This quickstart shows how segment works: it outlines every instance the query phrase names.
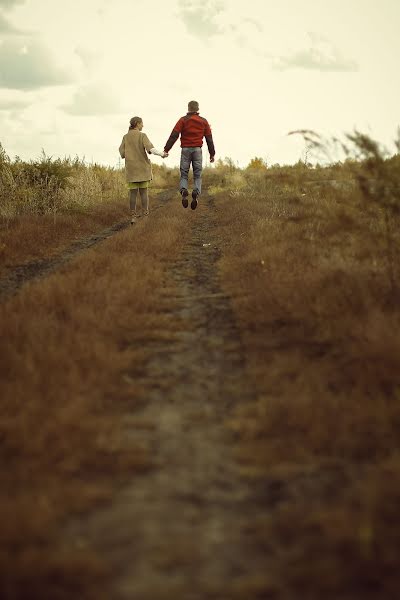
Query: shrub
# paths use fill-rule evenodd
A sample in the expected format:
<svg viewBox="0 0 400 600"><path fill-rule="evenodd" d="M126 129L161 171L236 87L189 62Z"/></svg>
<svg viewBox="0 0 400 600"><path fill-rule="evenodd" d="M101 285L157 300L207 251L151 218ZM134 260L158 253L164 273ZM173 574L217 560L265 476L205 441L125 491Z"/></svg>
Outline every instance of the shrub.
<svg viewBox="0 0 400 600"><path fill-rule="evenodd" d="M0 143L0 218L4 223L22 214L35 214L42 215L73 211L86 210L92 205L121 198L126 194L126 190L123 170L118 170L96 164L86 166L85 161L77 157L73 159L69 157L54 159L46 155L43 150L39 159L27 162L17 157L12 162Z"/></svg>
<svg viewBox="0 0 400 600"><path fill-rule="evenodd" d="M251 159L246 169L262 170L262 171L266 169L267 165L266 161L260 157L256 157Z"/></svg>

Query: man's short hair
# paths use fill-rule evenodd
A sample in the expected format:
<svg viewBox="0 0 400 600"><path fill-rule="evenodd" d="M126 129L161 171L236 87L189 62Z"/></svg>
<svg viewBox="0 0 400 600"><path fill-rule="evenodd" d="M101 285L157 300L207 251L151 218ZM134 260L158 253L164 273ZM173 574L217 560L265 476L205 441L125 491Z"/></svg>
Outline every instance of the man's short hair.
<svg viewBox="0 0 400 600"><path fill-rule="evenodd" d="M199 108L199 103L196 101L193 100L188 103L188 112L198 112Z"/></svg>

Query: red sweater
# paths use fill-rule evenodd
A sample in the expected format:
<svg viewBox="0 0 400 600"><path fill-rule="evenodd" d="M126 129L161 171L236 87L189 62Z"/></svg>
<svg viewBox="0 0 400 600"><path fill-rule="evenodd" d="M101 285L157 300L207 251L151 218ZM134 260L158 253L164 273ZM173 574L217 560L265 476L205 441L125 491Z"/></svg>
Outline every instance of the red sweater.
<svg viewBox="0 0 400 600"><path fill-rule="evenodd" d="M187 113L187 115L179 119L174 128L165 146L164 150L168 152L172 147L180 135L181 137L181 147L202 147L203 143L203 138L205 137L210 155L212 158L215 154L215 150L210 126L207 120L199 115L198 113Z"/></svg>

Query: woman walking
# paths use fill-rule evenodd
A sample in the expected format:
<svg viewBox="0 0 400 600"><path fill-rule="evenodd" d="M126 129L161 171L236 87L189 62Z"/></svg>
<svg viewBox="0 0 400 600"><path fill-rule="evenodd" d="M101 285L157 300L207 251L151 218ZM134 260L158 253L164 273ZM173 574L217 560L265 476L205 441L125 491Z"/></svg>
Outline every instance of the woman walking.
<svg viewBox="0 0 400 600"><path fill-rule="evenodd" d="M133 117L130 121L130 125L128 133L124 135L119 150L121 157L125 159L125 171L129 194L131 217L131 224L135 223L140 214L138 210L138 199L140 194L142 212L145 216L149 215L149 203L148 190L149 184L152 179L152 173L151 162L147 154L154 154L165 158L169 153L155 149L146 134L142 132L143 126L143 120L139 117Z"/></svg>

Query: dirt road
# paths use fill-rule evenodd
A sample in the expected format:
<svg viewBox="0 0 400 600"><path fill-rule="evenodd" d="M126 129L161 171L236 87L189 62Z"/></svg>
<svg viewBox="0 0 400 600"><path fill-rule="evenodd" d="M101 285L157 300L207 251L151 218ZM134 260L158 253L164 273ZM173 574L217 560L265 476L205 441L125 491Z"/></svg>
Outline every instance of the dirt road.
<svg viewBox="0 0 400 600"><path fill-rule="evenodd" d="M170 272L176 286L179 310L168 315L170 319L185 322L172 341L153 344L151 359L142 375L148 392L141 409L131 416L134 429L127 427L125 435L138 437L138 430L155 460L155 467L147 474L135 479L131 486L118 495L110 506L70 525L67 535L75 538L77 545L93 544L115 574L112 598L136 600L171 598L178 599L229 598L225 594L235 580L256 576L266 567L262 553L251 545L251 521L260 500L241 478L233 456L234 440L224 423L232 407L249 399L252 393L246 374L240 340L230 308L229 300L219 286L216 264L220 253L213 229L214 213L213 200L205 195L202 204L190 220L193 229L189 244ZM160 310L168 299L160 297Z"/></svg>

